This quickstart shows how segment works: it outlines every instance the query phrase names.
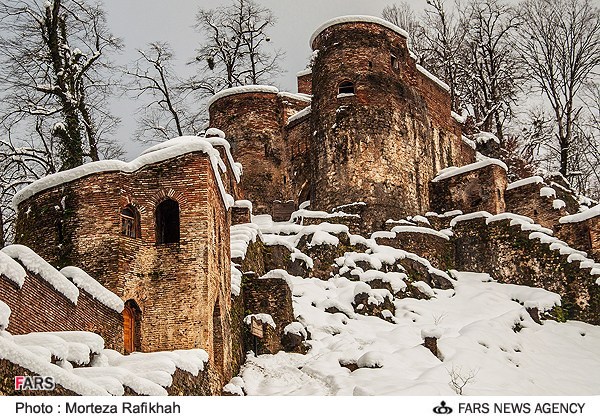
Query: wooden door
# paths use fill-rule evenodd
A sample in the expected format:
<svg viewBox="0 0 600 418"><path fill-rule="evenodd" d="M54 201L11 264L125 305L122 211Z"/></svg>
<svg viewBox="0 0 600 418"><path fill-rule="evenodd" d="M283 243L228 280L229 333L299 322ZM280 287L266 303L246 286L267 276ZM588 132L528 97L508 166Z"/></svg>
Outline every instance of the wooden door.
<svg viewBox="0 0 600 418"><path fill-rule="evenodd" d="M123 311L123 315L124 325L123 327L124 331L124 348L126 353L132 353L135 349L135 312L131 307L126 305Z"/></svg>

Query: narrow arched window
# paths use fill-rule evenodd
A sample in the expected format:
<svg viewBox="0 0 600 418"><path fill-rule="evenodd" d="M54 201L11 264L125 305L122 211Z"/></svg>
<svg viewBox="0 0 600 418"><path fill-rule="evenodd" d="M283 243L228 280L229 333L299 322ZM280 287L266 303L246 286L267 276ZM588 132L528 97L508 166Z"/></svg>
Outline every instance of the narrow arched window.
<svg viewBox="0 0 600 418"><path fill-rule="evenodd" d="M355 90L354 83L353 83L349 81L343 81L345 82L340 83L338 89L338 94L354 94Z"/></svg>
<svg viewBox="0 0 600 418"><path fill-rule="evenodd" d="M121 234L133 238L138 238L141 236L140 229L140 218L139 213L131 204L121 210Z"/></svg>
<svg viewBox="0 0 600 418"><path fill-rule="evenodd" d="M177 202L171 199L167 199L158 205L156 209L156 240L157 244L177 243L180 239L180 221L179 206Z"/></svg>

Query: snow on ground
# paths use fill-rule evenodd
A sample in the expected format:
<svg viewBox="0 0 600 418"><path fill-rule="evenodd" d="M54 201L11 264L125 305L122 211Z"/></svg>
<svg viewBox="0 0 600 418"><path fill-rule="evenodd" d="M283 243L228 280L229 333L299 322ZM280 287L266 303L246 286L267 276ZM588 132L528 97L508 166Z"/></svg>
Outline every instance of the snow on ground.
<svg viewBox="0 0 600 418"><path fill-rule="evenodd" d="M104 349L104 341L98 334L80 331L31 333L23 335L12 335L5 331L0 331L0 358L8 360L42 376L49 375L55 378L56 383L81 395L123 395L127 386L139 394L159 396L167 395L166 387L172 385L172 375L178 368L197 376L208 361L208 354L202 349L147 353L136 353L126 356L109 349ZM2 310L4 304L0 301L0 318L7 313ZM52 364L53 357L59 360Z"/></svg>
<svg viewBox="0 0 600 418"><path fill-rule="evenodd" d="M473 376L463 389L464 395L600 395L600 327L574 321L563 323L547 320L541 326L532 320L525 307L537 307L543 310L560 303L559 295L540 289L496 283L489 275L452 271L454 290L433 289L434 296L431 300L394 299L395 310L392 323L376 317L355 314L350 304L356 288L366 284L337 276L325 281L318 278L291 277L295 313L298 322L305 326L310 333L310 351L305 355L281 352L274 355L250 356L232 386L250 395L447 395L456 393L451 386L452 380ZM422 345L424 336L438 336L439 359ZM340 306L340 312L331 314L324 311L331 304ZM359 368L353 371L343 365L350 364Z"/></svg>

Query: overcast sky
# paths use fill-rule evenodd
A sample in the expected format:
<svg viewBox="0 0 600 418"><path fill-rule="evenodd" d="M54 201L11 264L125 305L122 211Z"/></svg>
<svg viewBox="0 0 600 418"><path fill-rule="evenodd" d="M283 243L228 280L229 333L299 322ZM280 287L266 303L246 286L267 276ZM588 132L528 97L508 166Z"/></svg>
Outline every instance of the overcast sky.
<svg viewBox="0 0 600 418"><path fill-rule="evenodd" d="M102 0L108 15L108 22L115 36L122 38L126 48L118 59L120 65L135 59L135 51L154 41L168 41L174 49L179 71L180 75L189 75L194 68L184 64L194 56L194 52L201 41L201 37L193 28L195 14L199 8L212 8L230 3L229 1L201 0ZM280 88L290 91L296 92L295 74L305 68L310 53L309 38L316 28L325 21L341 15L360 14L380 16L382 9L388 4L392 4L395 0L255 0L261 5L272 10L278 20L275 26L270 32L273 46L282 50L286 55L281 65L286 72L272 83ZM139 105L129 100L120 99L113 106L114 113L122 118L122 125L117 134L119 139L125 146L128 160L134 158L144 146L131 141L132 134L136 127L134 112ZM425 0L409 0L415 10L422 10L425 5Z"/></svg>

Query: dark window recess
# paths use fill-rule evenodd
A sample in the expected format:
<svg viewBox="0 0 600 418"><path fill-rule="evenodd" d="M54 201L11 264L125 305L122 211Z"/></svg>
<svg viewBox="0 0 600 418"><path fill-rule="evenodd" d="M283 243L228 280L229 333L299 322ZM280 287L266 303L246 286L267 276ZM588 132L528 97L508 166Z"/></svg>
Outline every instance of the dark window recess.
<svg viewBox="0 0 600 418"><path fill-rule="evenodd" d="M159 204L156 210L156 240L157 244L179 243L180 239L180 221L179 206L176 201L169 199Z"/></svg>
<svg viewBox="0 0 600 418"><path fill-rule="evenodd" d="M373 68L373 63L372 61L368 61L368 68L371 69Z"/></svg>
<svg viewBox="0 0 600 418"><path fill-rule="evenodd" d="M398 70L399 68L399 62L396 56L392 55L391 56L391 66L394 70Z"/></svg>
<svg viewBox="0 0 600 418"><path fill-rule="evenodd" d="M345 81L340 84L338 88L338 94L354 94L355 90L354 83L347 81Z"/></svg>
<svg viewBox="0 0 600 418"><path fill-rule="evenodd" d="M121 234L133 238L138 238L141 236L140 229L140 218L139 213L133 206L129 205L122 209L121 214Z"/></svg>

